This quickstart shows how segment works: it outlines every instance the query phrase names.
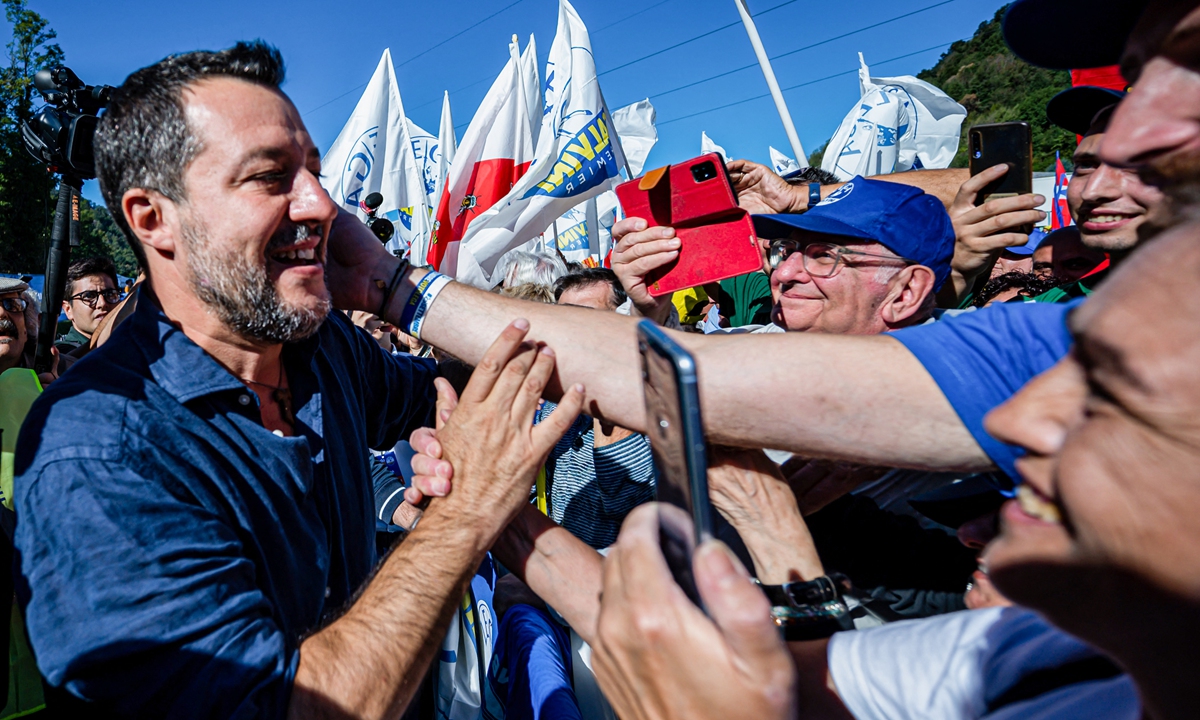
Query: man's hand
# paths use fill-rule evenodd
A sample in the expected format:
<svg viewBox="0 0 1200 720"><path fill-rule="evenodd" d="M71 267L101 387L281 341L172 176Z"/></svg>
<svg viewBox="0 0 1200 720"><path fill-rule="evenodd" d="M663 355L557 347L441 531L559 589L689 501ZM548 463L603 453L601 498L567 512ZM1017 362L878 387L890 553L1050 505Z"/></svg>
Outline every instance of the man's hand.
<svg viewBox="0 0 1200 720"><path fill-rule="evenodd" d="M652 297L646 283L646 274L678 259L681 243L672 227L647 227L647 221L640 218L627 218L613 225L612 237L615 244L611 258L611 266L639 314L662 326L671 308L671 295Z"/></svg>
<svg viewBox="0 0 1200 720"><path fill-rule="evenodd" d="M420 504L428 497L444 497L450 493L454 471L452 464L442 459L442 448L437 439L437 434L444 426L458 402L458 396L450 382L440 377L433 380L437 392L435 428L419 428L411 434L409 442L415 453L410 463L413 471L412 485L405 492L405 501L415 506Z"/></svg>
<svg viewBox="0 0 1200 720"><path fill-rule="evenodd" d="M498 533L526 502L537 473L557 441L572 424L583 406L584 388L576 384L564 394L555 411L535 426L533 420L542 394L554 369L554 353L550 348L523 342L530 323L520 318L507 326L477 365L459 401L436 436L445 457L454 467L455 492L432 503L427 513L435 513L440 503L452 504L461 522L494 524Z"/></svg>
<svg viewBox="0 0 1200 720"><path fill-rule="evenodd" d="M635 508L625 522L619 538L604 563L604 582L596 641L593 645L593 665L599 684L619 716L628 720L677 718L691 720L738 718L791 719L796 713L795 667L770 616L770 604L726 546L711 541L697 548L693 560L695 580L711 619L692 604L674 581L660 550L656 503Z"/></svg>
<svg viewBox="0 0 1200 720"><path fill-rule="evenodd" d="M50 369L46 372L38 374L38 379L42 386L45 387L57 379L59 375L59 370L60 354L56 346L52 344L50 348L52 359L52 363Z"/></svg>
<svg viewBox="0 0 1200 720"><path fill-rule="evenodd" d="M726 162L726 166L740 206L752 214L801 213L807 208L807 187L800 188L790 185L781 177L766 166L748 160L737 159Z"/></svg>
<svg viewBox="0 0 1200 720"><path fill-rule="evenodd" d="M765 584L780 584L796 580L812 580L825 574L823 567L808 529L801 515L794 496L776 465L760 450L750 450L712 447L710 451L710 464L708 472L709 491L713 506L733 525L743 539L754 561L758 577Z"/></svg>
<svg viewBox="0 0 1200 720"><path fill-rule="evenodd" d="M378 287L377 282L388 283L399 260L391 255L363 222L347 211L341 210L331 226L325 258L326 280L334 307L345 310L362 310L377 313L383 301L383 290Z"/></svg>
<svg viewBox="0 0 1200 720"><path fill-rule="evenodd" d="M1009 166L1002 164L986 170L964 182L948 210L956 232L956 244L951 266L951 281L942 292L953 289L955 301L961 301L979 275L989 268L1003 249L1023 245L1028 241L1028 234L1015 231L1024 225L1032 225L1045 219L1045 213L1036 209L1046 200L1042 195L1023 195L993 200L977 207L975 201L978 194L987 184L1004 176Z"/></svg>

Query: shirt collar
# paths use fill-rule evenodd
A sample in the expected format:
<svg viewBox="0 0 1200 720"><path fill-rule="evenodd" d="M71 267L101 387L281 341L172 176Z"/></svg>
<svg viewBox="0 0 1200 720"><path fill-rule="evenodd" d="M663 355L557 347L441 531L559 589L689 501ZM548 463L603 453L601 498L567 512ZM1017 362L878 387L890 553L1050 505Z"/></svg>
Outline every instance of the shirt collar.
<svg viewBox="0 0 1200 720"><path fill-rule="evenodd" d="M129 320L137 344L145 355L151 375L157 384L182 404L205 395L218 392L244 389L244 385L189 338L166 317L153 293L144 285L133 315Z"/></svg>
<svg viewBox="0 0 1200 720"><path fill-rule="evenodd" d="M157 384L182 403L213 393L245 389L245 385L192 340L168 319L150 288L144 286L133 315L129 318L135 339L145 355L152 376ZM320 347L320 335L326 328L323 322L321 329L308 338L285 344L283 356L285 363L291 368L309 368Z"/></svg>

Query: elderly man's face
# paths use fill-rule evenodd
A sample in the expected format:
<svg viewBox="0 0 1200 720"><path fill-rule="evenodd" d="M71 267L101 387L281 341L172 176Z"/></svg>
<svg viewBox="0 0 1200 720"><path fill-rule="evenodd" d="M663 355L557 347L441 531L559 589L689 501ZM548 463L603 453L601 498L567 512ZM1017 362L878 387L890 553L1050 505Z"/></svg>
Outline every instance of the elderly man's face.
<svg viewBox="0 0 1200 720"><path fill-rule="evenodd" d="M836 274L831 277L813 277L804 268L802 250L792 254L775 269L770 278L772 292L775 302L772 312L772 321L789 331L846 334L875 334L888 329L878 312L890 290L889 282L904 265L879 258L847 255L839 262ZM813 242L834 242L851 250L880 255L895 255L880 244L798 231L791 237L803 245Z"/></svg>
<svg viewBox="0 0 1200 720"><path fill-rule="evenodd" d="M1007 503L1002 511L1003 532L985 554L992 578L1008 597L1045 612L1056 624L1114 652L1135 637L1130 624L1152 622L1167 628L1179 628L1171 617L1140 618L1150 613L1149 598L1176 597L1200 618L1200 474L1200 332L1200 296L1195 291L1195 278L1200 276L1200 224L1180 226L1133 255L1093 297L1073 314L1070 322L1077 341L1071 354L986 417L986 427L995 437L1027 450L1016 465L1023 481L1018 500Z"/></svg>
<svg viewBox="0 0 1200 720"><path fill-rule="evenodd" d="M8 312L0 302L0 371L6 370L19 364L24 351L27 337L24 312ZM17 292L0 294L0 300L12 299L21 300L21 293Z"/></svg>
<svg viewBox="0 0 1200 720"><path fill-rule="evenodd" d="M563 290L556 304L584 307L601 310L611 311L617 309L612 303L612 288L607 282L596 282Z"/></svg>
<svg viewBox="0 0 1200 720"><path fill-rule="evenodd" d="M187 122L203 148L185 172L186 200L180 205L182 246L194 291L217 317L242 337L267 342L284 342L313 333L329 312L330 302L324 279L326 240L337 209L319 183L320 157L293 104L280 92L237 79L221 78L202 81L185 92Z"/></svg>
<svg viewBox="0 0 1200 720"><path fill-rule="evenodd" d="M1088 135L1080 142L1074 155L1074 174L1068 186L1068 203L1070 211L1080 229L1083 245L1105 252L1117 252L1129 250L1138 243L1138 228L1145 222L1148 213L1162 202L1162 194L1160 190L1143 182L1135 170L1115 167L1101 162L1098 153L1106 133L1101 132Z"/></svg>

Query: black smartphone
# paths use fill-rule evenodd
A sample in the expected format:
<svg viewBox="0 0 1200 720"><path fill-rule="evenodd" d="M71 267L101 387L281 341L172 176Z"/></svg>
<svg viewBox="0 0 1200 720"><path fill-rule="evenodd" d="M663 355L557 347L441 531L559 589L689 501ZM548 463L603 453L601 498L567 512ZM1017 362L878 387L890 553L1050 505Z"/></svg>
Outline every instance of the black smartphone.
<svg viewBox="0 0 1200 720"><path fill-rule="evenodd" d="M968 131L968 147L970 175L974 176L987 169L1003 163L1008 165L1009 170L1002 178L987 185L976 196L975 205L981 205L991 199L1033 193L1032 139L1030 124L1023 122L1007 122L972 126Z"/></svg>
<svg viewBox="0 0 1200 720"><path fill-rule="evenodd" d="M639 323L637 330L642 363L644 392L648 430L656 476L656 499L659 504L660 543L664 556L676 582L697 606L704 608L692 574L692 556L697 545L713 537L712 512L707 485L707 457L699 402L697 374L694 358L659 327L647 320Z"/></svg>

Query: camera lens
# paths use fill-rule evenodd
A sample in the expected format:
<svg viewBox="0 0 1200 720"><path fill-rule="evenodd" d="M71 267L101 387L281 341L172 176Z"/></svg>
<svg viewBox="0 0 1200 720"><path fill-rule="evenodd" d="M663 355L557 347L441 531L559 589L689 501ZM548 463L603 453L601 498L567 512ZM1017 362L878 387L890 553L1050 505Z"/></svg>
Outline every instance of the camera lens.
<svg viewBox="0 0 1200 720"><path fill-rule="evenodd" d="M691 170L694 180L698 183L713 179L717 176L717 171L713 162L709 161L692 167Z"/></svg>

